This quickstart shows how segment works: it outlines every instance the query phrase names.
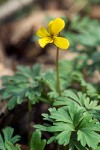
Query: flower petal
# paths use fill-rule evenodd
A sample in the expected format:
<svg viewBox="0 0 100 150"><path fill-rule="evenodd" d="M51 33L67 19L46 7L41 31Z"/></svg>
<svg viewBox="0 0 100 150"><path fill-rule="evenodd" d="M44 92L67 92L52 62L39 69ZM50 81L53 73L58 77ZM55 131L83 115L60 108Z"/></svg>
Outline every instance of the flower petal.
<svg viewBox="0 0 100 150"><path fill-rule="evenodd" d="M50 35L46 29L45 27L42 27L36 32L37 36L44 37L50 36Z"/></svg>
<svg viewBox="0 0 100 150"><path fill-rule="evenodd" d="M41 47L44 48L48 43L52 43L54 41L52 39L48 37L44 37L44 38L38 40Z"/></svg>
<svg viewBox="0 0 100 150"><path fill-rule="evenodd" d="M59 34L59 33L64 27L65 26L65 22L60 18L56 18L56 19L52 21L48 24L48 29L49 27L50 34L55 35Z"/></svg>
<svg viewBox="0 0 100 150"><path fill-rule="evenodd" d="M68 49L69 45L70 45L68 40L65 38L60 37L56 37L54 40L54 44L58 47L62 49Z"/></svg>
<svg viewBox="0 0 100 150"><path fill-rule="evenodd" d="M53 22L54 21L50 21L48 25L48 30L50 34L52 34L51 31L51 26Z"/></svg>

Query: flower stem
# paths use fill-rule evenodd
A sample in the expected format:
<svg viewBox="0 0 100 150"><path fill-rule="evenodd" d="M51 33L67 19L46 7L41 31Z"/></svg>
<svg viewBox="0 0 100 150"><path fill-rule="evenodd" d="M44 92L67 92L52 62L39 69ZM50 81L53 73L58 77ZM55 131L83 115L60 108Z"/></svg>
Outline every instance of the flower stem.
<svg viewBox="0 0 100 150"><path fill-rule="evenodd" d="M56 60L56 74L57 82L57 86L58 90L57 88L59 96L61 96L60 81L59 74L59 64L58 66L59 60L59 48L57 47Z"/></svg>

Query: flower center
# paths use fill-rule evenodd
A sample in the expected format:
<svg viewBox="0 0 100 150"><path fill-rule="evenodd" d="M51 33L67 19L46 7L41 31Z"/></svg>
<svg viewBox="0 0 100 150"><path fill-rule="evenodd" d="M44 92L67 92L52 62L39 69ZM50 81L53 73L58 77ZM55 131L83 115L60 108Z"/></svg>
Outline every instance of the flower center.
<svg viewBox="0 0 100 150"><path fill-rule="evenodd" d="M50 38L53 40L54 35L50 35Z"/></svg>
<svg viewBox="0 0 100 150"><path fill-rule="evenodd" d="M57 37L56 36L51 34L50 37L53 41L55 41L53 40Z"/></svg>

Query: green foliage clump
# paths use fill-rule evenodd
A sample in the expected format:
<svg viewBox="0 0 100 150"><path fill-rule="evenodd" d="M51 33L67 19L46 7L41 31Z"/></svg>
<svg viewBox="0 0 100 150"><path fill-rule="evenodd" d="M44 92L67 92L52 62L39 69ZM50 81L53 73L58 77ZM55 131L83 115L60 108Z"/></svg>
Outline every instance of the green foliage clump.
<svg viewBox="0 0 100 150"><path fill-rule="evenodd" d="M53 134L53 136L48 140L48 144L54 141L56 142L57 141L59 145L64 145L65 147L68 143L69 145L69 149L71 149L71 147L79 147L80 150L88 145L88 147L90 147L94 149L96 148L100 140L100 135L96 132L99 131L100 131L100 123L99 125L98 121L95 121L90 114L85 112L81 107L77 107L73 102L70 102L70 106L69 104L65 109L65 107L61 107L57 109L55 108L51 108L49 109L50 115L46 114L42 114L44 120L47 120L51 122L52 124L51 126L50 124L44 125L35 125L35 129L36 128L42 131L52 132ZM94 142L91 141L93 140Z"/></svg>
<svg viewBox="0 0 100 150"><path fill-rule="evenodd" d="M19 135L13 136L14 130L14 129L10 127L6 127L6 128L2 130L3 136L1 133L0 136L0 150L21 150L19 145L15 145L14 147L14 144L20 140L20 136Z"/></svg>
<svg viewBox="0 0 100 150"><path fill-rule="evenodd" d="M3 78L3 83L4 87L1 91L2 97L1 95L1 100L10 99L8 103L8 107L9 109L13 109L14 108L16 104L21 104L21 103L26 101L28 98L29 100L32 104L36 104L34 103L38 102L38 99L41 95L41 91L42 89L38 82L40 73L41 65L36 64L38 65L33 66L31 70L29 67L27 67L19 66L18 68L18 72L13 76L12 77L6 76L3 77L2 80Z"/></svg>

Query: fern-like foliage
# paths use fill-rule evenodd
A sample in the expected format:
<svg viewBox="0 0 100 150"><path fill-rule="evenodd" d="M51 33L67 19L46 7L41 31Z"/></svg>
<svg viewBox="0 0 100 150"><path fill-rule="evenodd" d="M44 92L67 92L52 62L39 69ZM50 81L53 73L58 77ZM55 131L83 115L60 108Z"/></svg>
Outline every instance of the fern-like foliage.
<svg viewBox="0 0 100 150"><path fill-rule="evenodd" d="M19 135L13 136L14 130L14 129L10 127L6 127L6 128L2 130L3 136L1 133L0 136L0 150L20 150L20 147L18 145L14 146L13 144L14 144L20 140L20 136Z"/></svg>
<svg viewBox="0 0 100 150"><path fill-rule="evenodd" d="M50 124L44 125L35 125L34 127L42 131L50 132L54 134L53 135L48 141L48 144L54 141L57 142L58 142L59 145L63 145L65 146L69 144L69 149L73 149L70 147L77 147L78 145L78 149L81 150L87 149L90 147L94 149L97 148L98 145L100 141L100 135L96 132L99 131L100 131L100 124L92 119L91 115L87 113L84 113L84 109L78 107L72 103L66 108L62 107L57 109L55 108L50 108L49 110L50 114L42 114L42 115L44 118L44 120L47 120L51 122ZM93 141L95 142L92 142Z"/></svg>
<svg viewBox="0 0 100 150"><path fill-rule="evenodd" d="M83 45L88 48L89 47L94 47L98 45L99 45L100 41L100 34L99 36L100 30L100 25L99 21L94 20L89 18L89 17L86 16L82 18L78 15L76 15L71 21L71 22L68 28L69 31L66 36L66 33L65 36L69 37L70 43L71 41L71 46L76 46L76 44L80 44ZM95 36L92 36L93 35Z"/></svg>
<svg viewBox="0 0 100 150"><path fill-rule="evenodd" d="M17 144L15 145L10 142L6 142L5 144L6 150L21 150L19 145Z"/></svg>
<svg viewBox="0 0 100 150"><path fill-rule="evenodd" d="M36 104L34 103L38 102L38 99L41 95L41 89L42 91L41 85L38 84L39 77L40 75L41 65L37 65L39 64L35 65L30 69L29 67L18 66L18 70L14 76L5 76L1 79L3 79L3 84L4 88L1 91L1 98L0 98L1 100L5 100L9 99L8 106L9 110L10 109L14 108L16 104L21 104L22 102L27 100L28 98L32 104Z"/></svg>
<svg viewBox="0 0 100 150"><path fill-rule="evenodd" d="M70 22L68 27L67 28L67 35L66 33L66 28L64 33L63 31L64 36L68 38L71 44L71 49L75 52L79 53L79 59L83 57L83 56L87 59L84 61L85 69L86 67L89 73L90 70L92 75L93 73L93 71L97 69L100 70L100 51L98 51L98 47L100 46L100 22L96 20L91 19L88 17L87 16L83 17L76 15ZM88 64L88 62L90 59L92 63L90 64ZM82 48L79 48L80 47ZM80 63L79 64L80 66Z"/></svg>
<svg viewBox="0 0 100 150"><path fill-rule="evenodd" d="M95 98L100 99L100 93L99 95L100 91L98 90L98 86L95 84L93 84L89 82L84 79L84 74L82 74L82 71L87 68L84 68L87 66L86 61L87 58L83 56L84 57L78 56L80 57L76 57L73 62L73 59L72 61L64 60L59 63L59 67L60 77L62 80L62 84L63 82L62 87L63 85L62 92L64 89L68 89L66 88L70 89L78 91L78 90L82 91L82 92L87 94L90 98L94 98L95 100ZM78 87L74 87L75 83L77 86Z"/></svg>
<svg viewBox="0 0 100 150"><path fill-rule="evenodd" d="M88 97L86 96L88 95L81 93L83 92L79 92L76 94L70 90L67 90L63 92L61 97L56 98L53 104L53 105L58 107L61 106L67 107L70 106L71 103L73 102L76 106L81 108L85 110L83 111L90 113L93 117L98 119L99 121L100 119L99 115L100 113L100 105L97 103L100 101L96 100L92 100Z"/></svg>

